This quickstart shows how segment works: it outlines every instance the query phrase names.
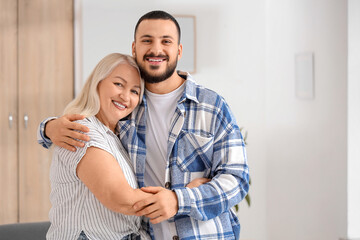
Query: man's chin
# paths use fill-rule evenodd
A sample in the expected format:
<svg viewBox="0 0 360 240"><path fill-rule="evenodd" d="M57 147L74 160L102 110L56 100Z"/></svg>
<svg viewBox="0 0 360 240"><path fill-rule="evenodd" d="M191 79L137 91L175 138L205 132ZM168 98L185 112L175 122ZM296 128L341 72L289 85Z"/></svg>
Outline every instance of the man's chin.
<svg viewBox="0 0 360 240"><path fill-rule="evenodd" d="M164 81L171 77L175 71L176 70L177 62L176 62L168 66L164 69L160 68L160 66L155 66L149 67L151 66L145 66L147 67L143 68L139 65L141 75L146 83L159 83Z"/></svg>
<svg viewBox="0 0 360 240"><path fill-rule="evenodd" d="M150 73L149 75L149 73L146 75L152 78L160 78L164 76L165 74L165 72L160 72L162 73Z"/></svg>
<svg viewBox="0 0 360 240"><path fill-rule="evenodd" d="M156 84L164 81L168 78L165 78L161 76L146 76L145 78L144 76L144 81L149 84Z"/></svg>
<svg viewBox="0 0 360 240"><path fill-rule="evenodd" d="M166 69L161 69L159 65L158 67L151 67L147 69L146 70L147 74L150 76L157 77L165 74L166 73Z"/></svg>

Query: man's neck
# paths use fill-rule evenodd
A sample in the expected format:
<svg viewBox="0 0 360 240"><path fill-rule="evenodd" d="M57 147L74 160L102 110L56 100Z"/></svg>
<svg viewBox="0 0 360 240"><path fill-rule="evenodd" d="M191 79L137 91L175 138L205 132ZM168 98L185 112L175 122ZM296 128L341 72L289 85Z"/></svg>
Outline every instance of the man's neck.
<svg viewBox="0 0 360 240"><path fill-rule="evenodd" d="M178 75L176 71L175 71L173 75L167 79L159 83L146 83L145 81L145 86L147 90L153 93L160 94L165 94L169 93L173 91L179 87L184 83L185 79L184 79Z"/></svg>

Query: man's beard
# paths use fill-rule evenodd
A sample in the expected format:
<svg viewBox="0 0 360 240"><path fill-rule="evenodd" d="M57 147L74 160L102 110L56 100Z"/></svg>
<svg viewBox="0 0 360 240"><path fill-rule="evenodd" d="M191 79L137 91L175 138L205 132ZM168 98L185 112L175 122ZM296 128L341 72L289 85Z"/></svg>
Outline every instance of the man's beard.
<svg viewBox="0 0 360 240"><path fill-rule="evenodd" d="M140 69L141 77L143 78L145 82L150 83L159 83L167 79L172 76L176 69L178 59L176 57L176 61L175 62L171 64L166 66L166 71L159 75L152 75L140 64L138 62L135 57L135 59ZM154 69L159 68L159 66L150 66L150 68ZM156 57L154 56L144 56L144 62L146 58L147 57Z"/></svg>

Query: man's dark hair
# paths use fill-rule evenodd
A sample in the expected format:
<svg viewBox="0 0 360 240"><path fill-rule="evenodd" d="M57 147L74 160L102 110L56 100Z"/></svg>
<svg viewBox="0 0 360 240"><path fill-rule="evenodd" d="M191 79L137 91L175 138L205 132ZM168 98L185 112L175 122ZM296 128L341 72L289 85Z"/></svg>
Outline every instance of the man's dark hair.
<svg viewBox="0 0 360 240"><path fill-rule="evenodd" d="M178 43L180 43L181 33L180 27L176 19L170 14L164 11L159 10L155 10L147 13L140 18L137 23L135 27L134 36L134 40L135 38L136 32L140 23L145 20L150 20L148 19L155 20L160 19L164 20L168 20L172 21L175 25L177 29L178 33Z"/></svg>

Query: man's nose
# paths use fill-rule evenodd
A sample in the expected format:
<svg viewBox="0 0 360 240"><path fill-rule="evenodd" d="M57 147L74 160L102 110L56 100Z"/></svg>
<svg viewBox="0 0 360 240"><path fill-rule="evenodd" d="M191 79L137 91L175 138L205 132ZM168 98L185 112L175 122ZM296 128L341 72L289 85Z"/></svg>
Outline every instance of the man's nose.
<svg viewBox="0 0 360 240"><path fill-rule="evenodd" d="M151 46L150 52L154 54L156 56L161 55L163 54L163 50L162 47L161 42L156 41L155 40Z"/></svg>

